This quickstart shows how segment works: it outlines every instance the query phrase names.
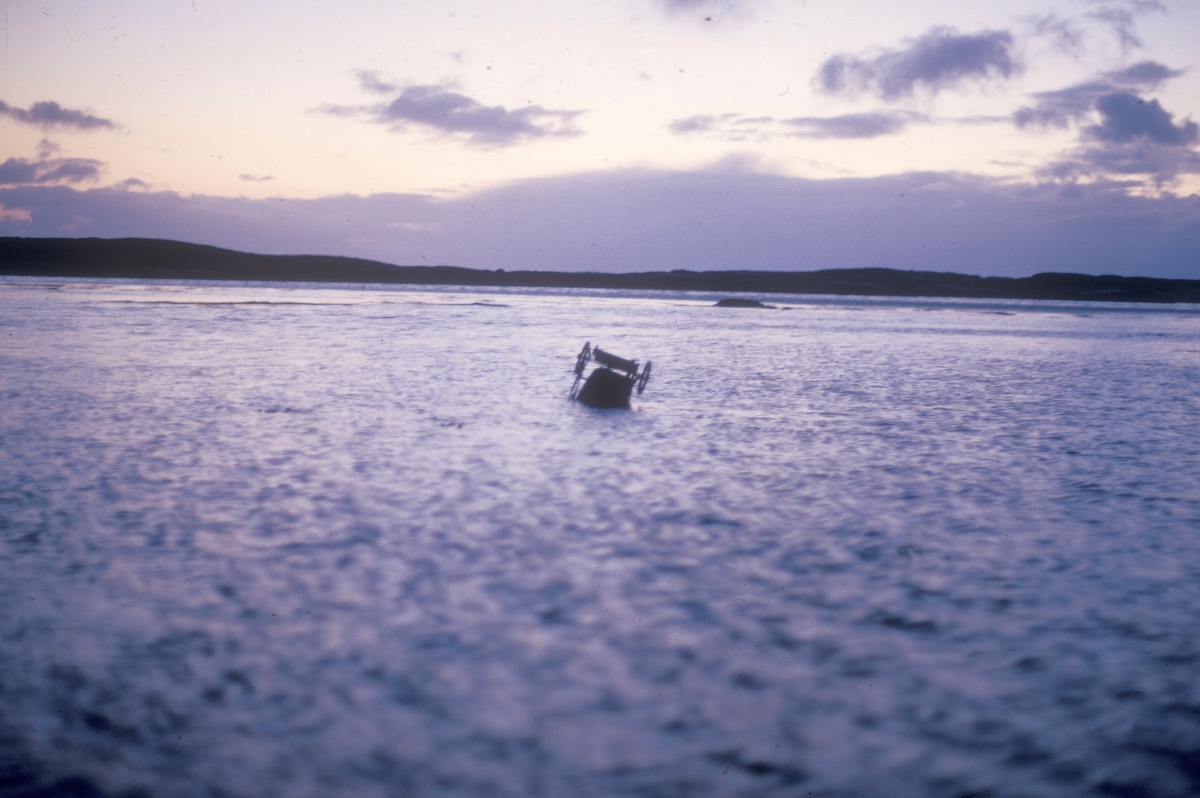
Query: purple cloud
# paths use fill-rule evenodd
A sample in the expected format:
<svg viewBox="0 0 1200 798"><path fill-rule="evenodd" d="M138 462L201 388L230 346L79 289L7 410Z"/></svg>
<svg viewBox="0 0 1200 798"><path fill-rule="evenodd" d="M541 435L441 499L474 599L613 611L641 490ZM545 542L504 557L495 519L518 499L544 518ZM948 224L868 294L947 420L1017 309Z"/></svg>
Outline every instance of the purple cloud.
<svg viewBox="0 0 1200 798"><path fill-rule="evenodd" d="M1160 0L1128 0L1124 2L1107 2L1107 0L1091 0L1102 4L1098 10L1088 13L1088 16L1109 26L1117 37L1121 49L1125 52L1142 47L1143 43L1136 31L1136 20L1138 16L1154 12L1165 12L1166 8Z"/></svg>
<svg viewBox="0 0 1200 798"><path fill-rule="evenodd" d="M1183 174L1200 174L1200 156L1194 149L1159 145L1145 141L1108 143L1104 146L1084 146L1068 153L1062 158L1044 167L1040 172L1042 176L1070 183L1082 178L1103 181L1114 181L1119 185L1131 187L1141 186L1147 178L1159 189L1169 187Z"/></svg>
<svg viewBox="0 0 1200 798"><path fill-rule="evenodd" d="M935 173L837 180L814 180L733 171L698 173L620 171L526 180L452 199L413 195L334 196L309 200L204 197L105 188L82 191L63 186L0 187L0 204L29 213L0 223L29 236L157 237L206 243L249 252L339 254L402 264L447 264L505 270L646 271L739 269L770 270L875 267L1021 276L1044 270L1197 278L1200 259L1200 197L1138 198L1111 180L1071 186L1024 186L955 174Z"/></svg>
<svg viewBox="0 0 1200 798"><path fill-rule="evenodd" d="M1122 69L1103 73L1099 78L1062 89L1034 94L1035 105L1019 108L1014 114L1014 123L1019 127L1065 127L1091 115L1101 97L1118 92L1153 90L1168 80L1183 74L1182 70L1175 70L1154 61L1144 61Z"/></svg>
<svg viewBox="0 0 1200 798"><path fill-rule="evenodd" d="M820 68L815 79L818 89L830 94L872 93L889 102L912 95L919 87L934 94L969 80L1007 78L1020 71L1020 65L1013 53L1013 36L1007 31L984 31L974 34L960 34L951 27L935 27L900 49L884 51L872 57L841 54L830 57Z"/></svg>
<svg viewBox="0 0 1200 798"><path fill-rule="evenodd" d="M1047 169L1061 179L1075 179L1079 177L1105 178L1114 175L1126 177L1147 176L1160 187L1173 183L1182 174L1200 174L1200 155L1192 148L1200 139L1200 126L1188 119L1176 125L1173 116L1163 108L1157 100L1145 100L1129 92L1114 92L1100 97L1095 104L1099 122L1081 129L1082 145Z"/></svg>
<svg viewBox="0 0 1200 798"><path fill-rule="evenodd" d="M1200 172L1200 157L1192 148L1200 139L1200 126L1189 119L1176 123L1173 116L1157 100L1141 97L1139 92L1156 87L1183 73L1149 60L1122 69L1104 73L1097 79L1063 89L1034 95L1037 105L1019 108L1012 118L1019 128L1038 128L1079 126L1080 145L1043 169L1042 174L1056 179L1101 178L1110 175L1147 176L1159 187L1173 182L1179 175Z"/></svg>
<svg viewBox="0 0 1200 798"><path fill-rule="evenodd" d="M45 129L60 128L72 128L78 130L111 129L117 127L112 121L76 110L63 108L57 102L49 101L38 102L26 109L11 106L0 100L0 116L6 116L15 121Z"/></svg>
<svg viewBox="0 0 1200 798"><path fill-rule="evenodd" d="M359 79L360 87L366 92L388 95L401 91L400 87L383 79L378 72L365 70L355 73Z"/></svg>
<svg viewBox="0 0 1200 798"><path fill-rule="evenodd" d="M800 137L826 139L874 138L901 132L911 124L918 122L928 122L930 118L923 114L895 111L876 112L850 114L831 117L799 117L783 120L784 124L794 128L794 135Z"/></svg>
<svg viewBox="0 0 1200 798"><path fill-rule="evenodd" d="M717 115L700 114L672 121L667 126L668 130L675 135L691 136L699 135L731 141L766 140L782 134L782 130L778 121L771 117L747 117L734 113L726 113Z"/></svg>
<svg viewBox="0 0 1200 798"><path fill-rule="evenodd" d="M657 0L658 4L670 13L681 13L694 12L698 13L743 16L748 13L758 4L759 0ZM712 21L712 16L705 16L705 21Z"/></svg>
<svg viewBox="0 0 1200 798"><path fill-rule="evenodd" d="M1104 78L1118 86L1133 87L1144 89L1154 89L1169 80L1184 74L1183 70L1172 69L1160 63L1152 61L1143 61L1125 68L1104 73Z"/></svg>
<svg viewBox="0 0 1200 798"><path fill-rule="evenodd" d="M555 110L532 104L514 109L507 109L501 106L486 106L443 85L422 85L400 88L382 80L373 72L359 72L362 87L372 93L396 95L390 101L380 104L357 106L325 106L320 111L339 116L366 116L371 122L388 125L394 130L403 130L413 126L432 130L448 135L465 135L468 144L487 147L506 147L542 138L575 136L582 134L574 125L574 121L583 111Z"/></svg>
<svg viewBox="0 0 1200 798"><path fill-rule="evenodd" d="M708 133L713 131L721 121L732 115L715 116L711 115L694 115L694 116L675 120L668 124L668 130L677 135L683 135L699 133Z"/></svg>
<svg viewBox="0 0 1200 798"><path fill-rule="evenodd" d="M1022 20L1029 26L1033 36L1049 39L1058 51L1073 55L1079 53L1083 49L1084 33L1073 21L1059 17L1055 14L1027 17Z"/></svg>
<svg viewBox="0 0 1200 798"><path fill-rule="evenodd" d="M11 157L0 164L0 185L5 186L64 183L77 183L97 178L104 163L92 159L72 158L50 158L42 156L35 160Z"/></svg>
<svg viewBox="0 0 1200 798"><path fill-rule="evenodd" d="M1189 120L1176 126L1171 115L1155 100L1146 101L1134 94L1126 92L1115 92L1100 97L1096 104L1101 120L1099 124L1088 127L1084 132L1089 137L1102 142L1125 143L1140 139L1156 144L1168 146L1187 146L1195 143L1200 137L1200 126Z"/></svg>
<svg viewBox="0 0 1200 798"><path fill-rule="evenodd" d="M731 113L719 115L700 115L674 120L667 127L675 135L702 135L737 141L754 139L761 140L780 137L823 139L859 139L872 138L899 133L911 124L931 122L930 117L915 112L895 111L880 111L825 117L797 117L785 119L776 119L772 117L745 117Z"/></svg>

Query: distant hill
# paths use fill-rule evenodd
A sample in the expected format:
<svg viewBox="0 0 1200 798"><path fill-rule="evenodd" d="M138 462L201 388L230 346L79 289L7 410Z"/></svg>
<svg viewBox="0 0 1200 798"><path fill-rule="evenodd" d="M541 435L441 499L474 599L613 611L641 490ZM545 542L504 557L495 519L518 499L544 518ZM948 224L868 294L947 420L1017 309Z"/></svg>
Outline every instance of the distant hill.
<svg viewBox="0 0 1200 798"><path fill-rule="evenodd" d="M892 296L1036 299L1173 303L1178 302L1200 303L1200 281L1058 273L1044 273L1025 278L982 277L951 273L901 271L881 268L824 270L804 272L725 271L694 272L686 270L618 274L479 270L449 266L399 266L361 259L329 256L248 254L209 246L157 239L35 238L0 237L0 274L52 277L94 277L155 279L285 281L482 286L596 288Z"/></svg>

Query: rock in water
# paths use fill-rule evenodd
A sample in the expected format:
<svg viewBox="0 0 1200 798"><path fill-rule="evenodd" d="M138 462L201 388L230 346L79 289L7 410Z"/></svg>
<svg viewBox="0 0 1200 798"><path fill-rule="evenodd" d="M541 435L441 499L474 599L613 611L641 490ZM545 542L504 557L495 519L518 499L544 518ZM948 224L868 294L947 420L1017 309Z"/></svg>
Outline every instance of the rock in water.
<svg viewBox="0 0 1200 798"><path fill-rule="evenodd" d="M715 307L757 308L773 308L774 306L767 305L756 300L737 298L724 298L715 303Z"/></svg>

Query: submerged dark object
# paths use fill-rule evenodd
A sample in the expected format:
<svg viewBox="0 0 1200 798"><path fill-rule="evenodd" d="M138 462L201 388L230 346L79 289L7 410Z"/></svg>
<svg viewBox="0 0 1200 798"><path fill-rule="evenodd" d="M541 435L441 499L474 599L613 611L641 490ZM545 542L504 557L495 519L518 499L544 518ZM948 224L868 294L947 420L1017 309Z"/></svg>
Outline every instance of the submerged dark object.
<svg viewBox="0 0 1200 798"><path fill-rule="evenodd" d="M635 387L639 395L643 392L650 375L652 363L648 361L640 370L637 362L619 357L598 348L592 348L588 341L578 355L575 370L576 378L569 397L595 409L628 409L631 393ZM591 361L601 364L588 377L580 390L579 384L587 364Z"/></svg>
<svg viewBox="0 0 1200 798"><path fill-rule="evenodd" d="M739 298L724 298L715 303L715 307L757 308L773 308L774 306L764 304L756 300Z"/></svg>

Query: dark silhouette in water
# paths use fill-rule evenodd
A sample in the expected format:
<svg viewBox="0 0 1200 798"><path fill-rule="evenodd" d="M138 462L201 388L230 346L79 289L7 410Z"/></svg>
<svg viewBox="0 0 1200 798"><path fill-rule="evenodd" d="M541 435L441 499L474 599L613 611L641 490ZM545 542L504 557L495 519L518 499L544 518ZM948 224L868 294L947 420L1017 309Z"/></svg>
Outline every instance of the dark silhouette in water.
<svg viewBox="0 0 1200 798"><path fill-rule="evenodd" d="M1200 302L1200 280L1188 280L1058 273L1043 273L1024 278L984 277L950 273L873 268L783 272L737 270L700 272L679 269L668 272L622 273L574 273L523 271L489 271L450 266L397 266L363 259L312 255L255 255L195 244L153 239L97 239L0 237L0 274L48 277L103 277L161 279L276 281L569 288L891 296L1149 302Z"/></svg>
<svg viewBox="0 0 1200 798"><path fill-rule="evenodd" d="M756 300L737 298L724 298L715 303L715 307L752 308L774 308L775 306L765 304Z"/></svg>
<svg viewBox="0 0 1200 798"><path fill-rule="evenodd" d="M648 361L640 370L637 362L618 357L598 348L593 349L588 341L578 356L575 370L576 378L569 396L590 407L597 409L628 409L632 391L636 387L639 395L643 392L650 375L652 363ZM581 389L576 391L588 361L598 362L601 366L592 371Z"/></svg>
<svg viewBox="0 0 1200 798"><path fill-rule="evenodd" d="M581 403L596 409L623 409L630 407L630 399L634 385L633 379L605 368L597 368L589 377L576 397Z"/></svg>

